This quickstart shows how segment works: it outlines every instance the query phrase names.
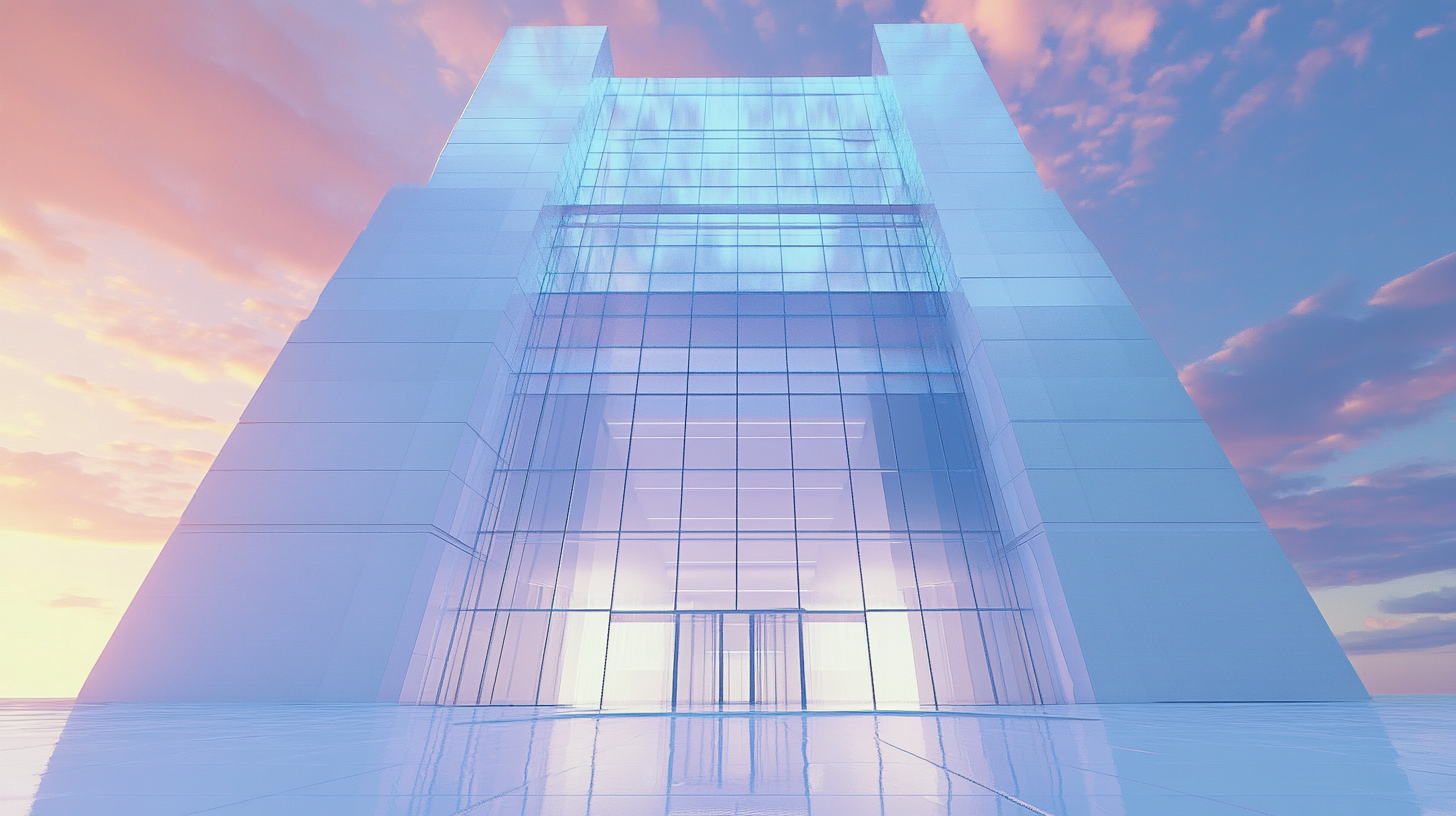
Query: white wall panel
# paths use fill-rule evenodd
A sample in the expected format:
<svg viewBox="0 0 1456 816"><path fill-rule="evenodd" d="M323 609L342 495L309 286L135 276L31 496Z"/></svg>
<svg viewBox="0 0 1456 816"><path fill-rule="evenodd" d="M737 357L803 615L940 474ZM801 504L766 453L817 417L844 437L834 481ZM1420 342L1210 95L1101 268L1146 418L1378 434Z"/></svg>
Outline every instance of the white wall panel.
<svg viewBox="0 0 1456 816"><path fill-rule="evenodd" d="M1044 189L964 30L960 25L876 25L874 72L888 78L924 174L928 203L939 223L965 306L958 311L966 379L972 383L1001 505L1029 563L1039 563L1052 626L1074 675L1084 659L1087 684L1069 679L1082 699L1105 701L1176 700L1340 700L1365 696L1357 677L1167 362L1142 326L1115 280L1053 192Z"/></svg>
<svg viewBox="0 0 1456 816"><path fill-rule="evenodd" d="M482 516L511 387L539 286L534 231L595 77L612 73L605 28L510 30L426 188L392 189L323 292L312 315L298 326L251 402L84 686L82 700L306 702L418 701L429 678L434 640Z"/></svg>

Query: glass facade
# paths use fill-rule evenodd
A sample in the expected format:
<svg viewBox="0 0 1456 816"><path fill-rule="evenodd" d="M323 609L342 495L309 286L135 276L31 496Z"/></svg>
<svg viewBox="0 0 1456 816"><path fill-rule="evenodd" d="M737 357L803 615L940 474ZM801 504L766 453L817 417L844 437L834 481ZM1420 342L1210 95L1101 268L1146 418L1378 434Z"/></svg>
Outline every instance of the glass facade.
<svg viewBox="0 0 1456 816"><path fill-rule="evenodd" d="M894 97L874 77L847 78L603 80L595 127L582 130L543 244L550 248L502 451L436 700L449 704L558 705L659 710L920 708L1052 701L1037 628L1009 569L957 359L938 256L915 201L918 170L896 138Z"/></svg>

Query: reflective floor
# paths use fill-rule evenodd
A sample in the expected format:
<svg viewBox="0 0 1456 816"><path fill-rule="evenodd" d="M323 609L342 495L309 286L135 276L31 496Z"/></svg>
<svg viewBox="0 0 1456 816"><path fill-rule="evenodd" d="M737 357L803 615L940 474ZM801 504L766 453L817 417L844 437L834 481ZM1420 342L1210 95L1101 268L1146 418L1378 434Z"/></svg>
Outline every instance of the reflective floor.
<svg viewBox="0 0 1456 816"><path fill-rule="evenodd" d="M69 705L31 702L0 703L0 814L82 815L257 814L563 815L568 814L1126 814L1359 814L1456 814L1456 697L1401 697L1360 704L1152 705L983 708L948 714L585 715L538 709L387 707Z"/></svg>

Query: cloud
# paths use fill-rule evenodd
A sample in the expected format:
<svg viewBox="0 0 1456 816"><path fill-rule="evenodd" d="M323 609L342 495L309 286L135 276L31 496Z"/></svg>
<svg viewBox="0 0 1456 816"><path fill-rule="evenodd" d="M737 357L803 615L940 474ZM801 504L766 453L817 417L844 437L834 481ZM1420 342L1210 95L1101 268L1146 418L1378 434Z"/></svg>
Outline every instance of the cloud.
<svg viewBox="0 0 1456 816"><path fill-rule="evenodd" d="M98 399L112 405L145 423L174 428L199 428L226 431L228 426L212 418L148 397L134 394L120 388L92 382L79 376L64 374L51 374L44 378L48 384Z"/></svg>
<svg viewBox="0 0 1456 816"><path fill-rule="evenodd" d="M96 461L77 453L50 454L35 452L18 452L0 447L0 529L49 535L67 539L128 544L160 544L175 525L177 517L162 517L124 509L127 498L122 477L113 471L93 471Z"/></svg>
<svg viewBox="0 0 1456 816"><path fill-rule="evenodd" d="M1403 598L1386 599L1379 602L1378 606L1381 611L1392 614L1456 614L1456 587L1443 587L1439 589Z"/></svg>
<svg viewBox="0 0 1456 816"><path fill-rule="evenodd" d="M1184 367L1179 375L1305 582L1312 586L1364 584L1456 567L1456 470L1421 463L1374 472L1343 485L1325 486L1308 472L1388 431L1430 419L1456 394L1456 254L1451 254L1387 283L1362 304L1342 285L1299 301L1287 314L1229 337L1217 353Z"/></svg>
<svg viewBox="0 0 1456 816"><path fill-rule="evenodd" d="M1221 130L1227 133L1279 95L1279 88L1296 105L1303 105L1319 80L1343 55L1357 68L1363 65L1368 57L1373 38L1371 30L1367 28L1348 34L1335 45L1320 45L1305 52L1293 66L1279 66L1263 69L1255 84L1243 92L1234 103L1222 111ZM1224 52L1232 63L1251 63L1250 58L1266 33L1268 20L1280 7L1272 6L1260 10L1251 17L1247 26L1236 42ZM1316 20L1311 33L1316 40L1328 40L1334 37L1342 26L1340 20L1329 17ZM1232 68L1224 73L1215 90L1218 96L1238 79L1241 68Z"/></svg>
<svg viewBox="0 0 1456 816"><path fill-rule="evenodd" d="M159 369L179 371L193 380L204 381L226 376L251 385L260 382L278 352L282 338L236 320L220 324L204 325L183 319L164 310L101 296L91 296L75 311L57 316L58 321L84 330L92 341L141 356Z"/></svg>
<svg viewBox="0 0 1456 816"><path fill-rule="evenodd" d="M1432 616L1420 618L1404 626L1349 632L1342 634L1339 639L1346 652L1353 654L1364 654L1423 650L1456 644L1456 620Z"/></svg>
<svg viewBox="0 0 1456 816"><path fill-rule="evenodd" d="M763 9L756 14L753 19L755 29L758 33L761 39L768 40L772 37L776 29L776 20L771 10L767 9Z"/></svg>
<svg viewBox="0 0 1456 816"><path fill-rule="evenodd" d="M1368 56L1371 43L1373 38L1371 32L1367 30L1354 33L1343 40L1339 46L1340 51L1350 57L1357 67L1362 65Z"/></svg>
<svg viewBox="0 0 1456 816"><path fill-rule="evenodd" d="M1221 131L1227 132L1262 107L1271 97L1274 84L1272 80L1265 80L1242 94L1234 104L1223 111L1221 118Z"/></svg>
<svg viewBox="0 0 1456 816"><path fill-rule="evenodd" d="M1309 51L1297 64L1295 70L1295 78L1289 87L1288 92L1294 99L1297 104L1302 104L1319 76L1334 62L1334 55L1332 50L1326 46Z"/></svg>
<svg viewBox="0 0 1456 816"><path fill-rule="evenodd" d="M989 52L990 58L1008 64L1019 76L1018 84L1029 87L1054 62L1061 71L1075 71L1096 55L1126 60L1146 49L1160 18L1156 3L1145 0L1054 0L1050 2L1017 2L1013 0L927 0L921 17L928 22L959 22L965 24Z"/></svg>
<svg viewBox="0 0 1456 816"><path fill-rule="evenodd" d="M265 267L273 263L304 270L319 279L330 272L391 180L422 175L432 155L420 136L397 142L384 124L345 98L355 91L322 65L378 60L369 42L353 43L297 14L276 19L250 5L202 5L166 1L133 8L57 2L14 7L0 33L0 104L18 125L0 130L0 217L21 242L52 261L77 262L86 252L45 221L42 208L58 208L129 229L204 261L211 273L266 288ZM428 93L376 85L374 106L393 105L397 121L408 119L428 131L431 117L416 115ZM413 67L402 60L391 69L406 73Z"/></svg>
<svg viewBox="0 0 1456 816"><path fill-rule="evenodd" d="M1456 502L1456 470L1409 465L1368 475L1351 484L1287 493L1288 481L1262 481L1258 474L1246 475L1253 497L1280 543L1308 586L1319 587L1378 583L1398 578L1456 568Z"/></svg>
<svg viewBox="0 0 1456 816"><path fill-rule="evenodd" d="M1447 13L1444 20L1419 27L1413 33L1413 39L1422 40L1450 31L1456 30L1456 9Z"/></svg>
<svg viewBox="0 0 1456 816"><path fill-rule="evenodd" d="M1185 90L1204 73L1218 50L1195 45L1206 37L1188 38L1185 31L1160 29L1165 3L1152 0L1021 2L1017 0L929 0L921 17L930 22L960 22L967 26L999 91L1008 104L1046 182L1065 194L1079 188L1099 191L1084 198L1085 203L1141 186L1161 159L1161 143L1179 120Z"/></svg>
<svg viewBox="0 0 1456 816"><path fill-rule="evenodd" d="M108 610L112 608L112 604L99 597L80 595L66 593L51 600L44 602L45 605L54 608L75 608L99 610Z"/></svg>
<svg viewBox="0 0 1456 816"><path fill-rule="evenodd" d="M487 12L492 7L481 4L448 0L444 2L421 3L412 10L411 21L428 39L435 53L443 63L438 70L443 85L453 92L473 90L472 84L485 70L496 46L502 38L509 23ZM504 11L504 6L494 6L497 12Z"/></svg>
<svg viewBox="0 0 1456 816"><path fill-rule="evenodd" d="M1266 31L1268 21L1279 9L1278 5L1260 8L1250 18L1246 27L1234 44L1227 52L1231 59L1237 61L1245 58L1262 39Z"/></svg>
<svg viewBox="0 0 1456 816"><path fill-rule="evenodd" d="M1390 429L1411 425L1431 417L1456 389L1456 256L1455 252L1388 283L1363 304L1355 303L1347 286L1339 286L1303 300L1282 317L1231 336L1217 353L1183 368L1179 376L1238 468L1244 471L1292 472L1321 465L1337 454Z"/></svg>

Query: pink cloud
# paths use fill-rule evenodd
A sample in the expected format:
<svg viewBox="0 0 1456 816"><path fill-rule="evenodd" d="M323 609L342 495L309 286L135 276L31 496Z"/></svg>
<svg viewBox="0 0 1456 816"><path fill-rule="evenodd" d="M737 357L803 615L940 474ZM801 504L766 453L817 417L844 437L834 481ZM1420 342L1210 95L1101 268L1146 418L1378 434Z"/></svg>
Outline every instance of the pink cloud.
<svg viewBox="0 0 1456 816"><path fill-rule="evenodd" d="M755 29L758 33L761 39L766 40L770 39L776 30L776 20L771 10L767 9L763 9L754 15L753 21Z"/></svg>
<svg viewBox="0 0 1456 816"><path fill-rule="evenodd" d="M1278 5L1260 8L1250 18L1244 30L1237 39L1235 43L1228 51L1229 56L1235 60L1239 60L1247 56L1262 39L1266 31L1268 21L1279 9Z"/></svg>
<svg viewBox="0 0 1456 816"><path fill-rule="evenodd" d="M1378 603L1380 611L1395 614L1456 614L1456 586L1447 586L1431 591L1405 597L1385 599Z"/></svg>
<svg viewBox="0 0 1456 816"><path fill-rule="evenodd" d="M301 16L275 21L248 6L202 6L179 2L130 7L59 3L27 4L10 11L0 37L0 104L17 124L0 131L0 173L8 180L0 194L0 217L22 242L55 259L76 260L80 252L41 217L41 207L60 209L129 229L199 259L218 275L266 287L265 265L284 265L321 278L329 273L390 181L420 175L428 167L429 147L410 155L394 155L340 102L316 60L290 37L312 34ZM309 47L348 47L320 32ZM331 56L345 62L353 57L346 51ZM417 107L398 99L400 110Z"/></svg>
<svg viewBox="0 0 1456 816"><path fill-rule="evenodd" d="M251 384L260 382L281 346L282 332L252 326L237 320L219 324L205 325L186 320L152 303L131 301L94 293L85 297L70 310L56 315L58 322L83 330L91 341L139 356L160 370L175 370L197 381L228 378ZM277 308L258 305L255 309Z"/></svg>
<svg viewBox="0 0 1456 816"><path fill-rule="evenodd" d="M1456 253L1388 282L1363 304L1351 297L1347 287L1338 287L1304 299L1282 317L1236 334L1216 353L1181 370L1180 377L1227 452L1267 520L1308 585L1323 586L1371 583L1456 567L1456 472L1445 466L1411 465L1372 473L1342 485L1322 486L1306 473L1391 430L1414 425L1435 415L1456 391Z"/></svg>
<svg viewBox="0 0 1456 816"><path fill-rule="evenodd" d="M1314 587L1377 583L1402 577L1456 568L1456 509L1449 497L1456 494L1456 472L1439 468L1413 466L1378 472L1348 485L1284 494L1278 493L1281 483L1254 484L1253 495L1270 526L1307 584Z"/></svg>
<svg viewBox="0 0 1456 816"><path fill-rule="evenodd" d="M1326 47L1322 47L1311 50L1298 61L1295 70L1295 77L1287 92L1294 98L1296 104L1302 104L1318 78L1334 61L1334 55L1331 49Z"/></svg>
<svg viewBox="0 0 1456 816"><path fill-rule="evenodd" d="M464 2L460 0L421 3L413 12L412 22L428 39L439 58L445 63L439 69L442 82L453 91L471 91L473 83L485 70L494 50L509 24L506 20L491 17L481 4Z"/></svg>
<svg viewBox="0 0 1456 816"><path fill-rule="evenodd" d="M118 387L95 383L79 376L63 374L52 374L45 377L47 383L57 387L76 392L109 404L135 417L142 422L170 428L200 428L226 431L229 427L212 418L146 396L134 394Z"/></svg>
<svg viewBox="0 0 1456 816"><path fill-rule="evenodd" d="M1380 287L1370 299L1368 304L1376 306L1419 308L1431 304L1446 304L1456 302L1456 253L1452 253L1393 280Z"/></svg>
<svg viewBox="0 0 1456 816"><path fill-rule="evenodd" d="M45 605L54 608L75 608L99 610L108 610L114 607L104 599L92 596L78 595L71 593L66 593L45 602Z"/></svg>
<svg viewBox="0 0 1456 816"><path fill-rule="evenodd" d="M123 509L126 498L122 477L111 471L97 472L86 468L96 462L77 453L48 454L36 452L18 452L0 447L0 524L7 530L49 535L70 539L128 544L160 544L176 523L176 517L164 517Z"/></svg>
<svg viewBox="0 0 1456 816"><path fill-rule="evenodd" d="M1368 56L1373 37L1369 30L1354 33L1344 39L1339 46L1340 51L1350 57L1357 67L1362 65Z"/></svg>
<svg viewBox="0 0 1456 816"><path fill-rule="evenodd" d="M1221 129L1225 132L1232 130L1236 125L1251 115L1269 101L1272 94L1273 81L1265 80L1242 94L1234 104L1223 111L1221 119Z"/></svg>
<svg viewBox="0 0 1456 816"><path fill-rule="evenodd" d="M1030 87L1054 62L1058 71L1075 72L1096 54L1126 60L1146 49L1160 18L1156 3L1145 0L1114 0L1105 3L1086 0L1050 0L1043 2L1017 2L1013 0L927 0L921 17L928 22L963 22L992 59L1018 75L1017 84ZM1055 40L1055 49L1046 43Z"/></svg>
<svg viewBox="0 0 1456 816"><path fill-rule="evenodd" d="M1375 628L1345 633L1340 636L1341 644L1347 652L1354 654L1364 654L1426 650L1445 646L1456 645L1456 619L1428 616L1399 626Z"/></svg>
<svg viewBox="0 0 1456 816"><path fill-rule="evenodd" d="M1347 291L1339 287L1304 300L1281 318L1246 330L1227 340L1219 352L1184 368L1179 375L1238 468L1292 472L1316 466L1382 432L1429 418L1456 389L1456 257L1453 253L1385 285L1362 306L1350 303Z"/></svg>
<svg viewBox="0 0 1456 816"><path fill-rule="evenodd" d="M1162 50L1153 45L1166 3L1155 0L1130 0L1110 3L1079 0L1044 0L1040 2L1014 2L1010 0L929 0L921 16L930 21L965 23L1048 184L1067 194L1081 188L1108 194L1139 187L1160 160L1162 140L1178 121L1184 87L1195 81L1212 62L1212 50L1178 53L1171 47Z"/></svg>

